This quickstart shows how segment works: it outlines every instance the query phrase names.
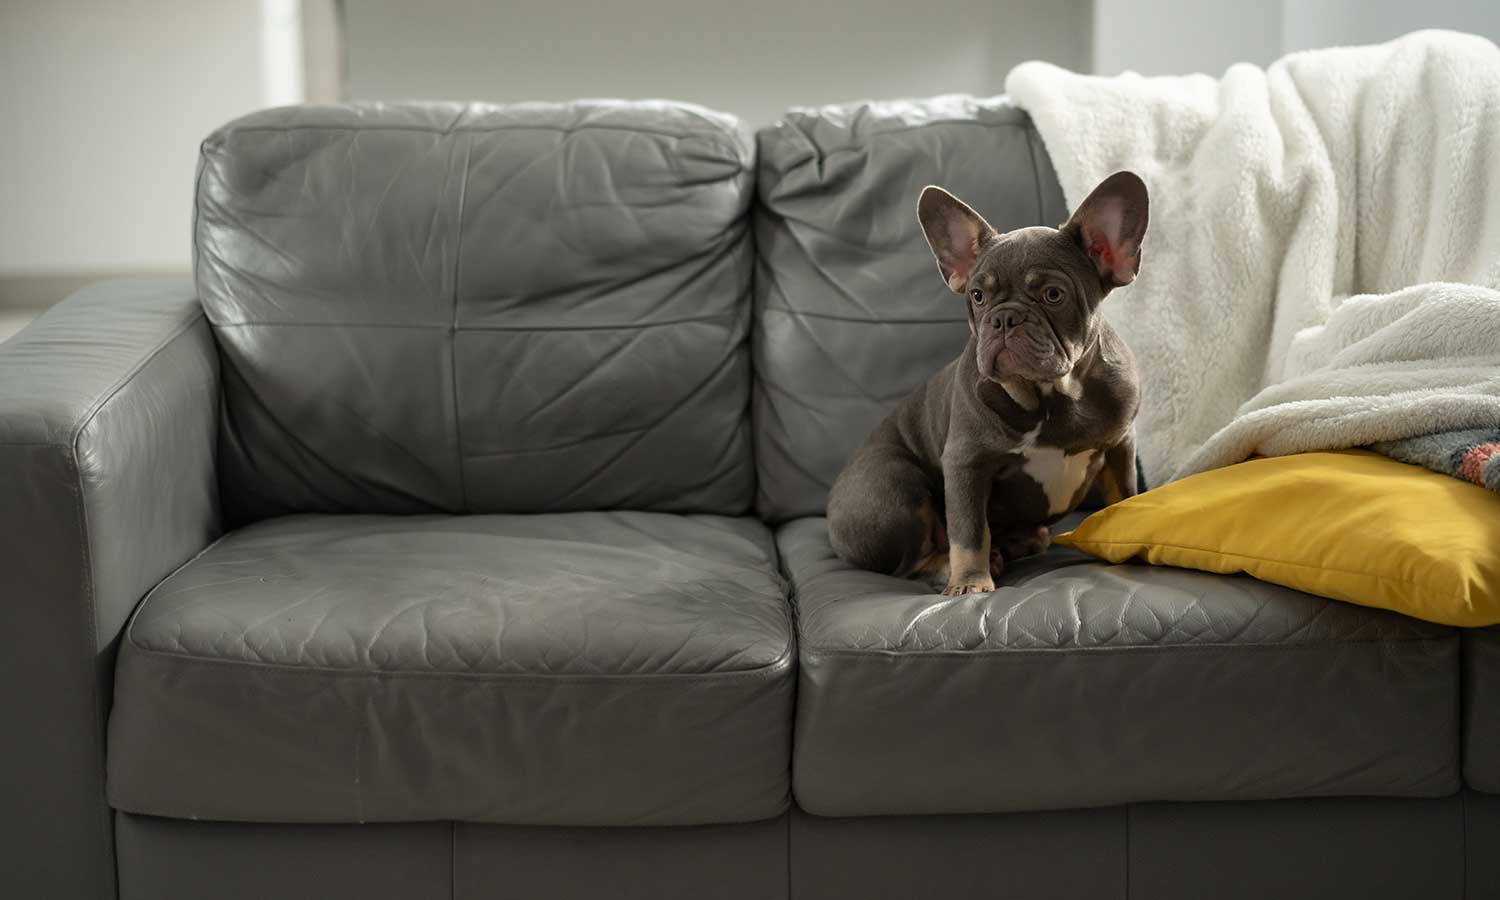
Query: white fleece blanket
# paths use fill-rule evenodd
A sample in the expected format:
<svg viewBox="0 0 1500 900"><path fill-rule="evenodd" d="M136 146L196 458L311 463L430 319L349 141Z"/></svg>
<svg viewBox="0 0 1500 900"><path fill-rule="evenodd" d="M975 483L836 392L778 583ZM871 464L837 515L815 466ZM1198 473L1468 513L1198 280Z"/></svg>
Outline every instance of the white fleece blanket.
<svg viewBox="0 0 1500 900"><path fill-rule="evenodd" d="M1007 78L1006 91L1035 121L1072 207L1104 176L1128 168L1142 176L1150 191L1150 220L1138 279L1106 300L1105 316L1131 346L1140 362L1143 392L1137 431L1143 467L1151 485L1248 457L1357 446L1442 430L1500 425L1500 50L1480 37L1426 30L1377 46L1292 53L1267 68L1234 65L1221 77L1086 77L1037 61L1018 66Z"/></svg>

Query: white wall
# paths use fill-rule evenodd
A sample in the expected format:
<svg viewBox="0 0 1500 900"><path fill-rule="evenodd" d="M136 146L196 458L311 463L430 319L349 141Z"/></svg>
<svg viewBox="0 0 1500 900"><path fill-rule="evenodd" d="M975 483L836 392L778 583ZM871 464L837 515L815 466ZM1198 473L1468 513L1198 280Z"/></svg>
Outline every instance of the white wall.
<svg viewBox="0 0 1500 900"><path fill-rule="evenodd" d="M662 97L692 101L737 114L755 126L775 120L788 106L956 92L998 94L1009 67L1025 58L1042 57L1076 68L1088 68L1090 13L1088 0L859 0L662 0L588 3L553 0L515 0L502 4L472 0L360 0L345 5L349 92L353 99L565 100L580 97Z"/></svg>
<svg viewBox="0 0 1500 900"><path fill-rule="evenodd" d="M1284 0L1282 46L1287 52L1333 45L1354 45L1383 42L1411 31L1428 28L1443 28L1479 34L1500 43L1500 0L1319 0L1301 3Z"/></svg>
<svg viewBox="0 0 1500 900"><path fill-rule="evenodd" d="M1109 76L1129 69L1149 76L1203 72L1218 76L1232 63L1246 61L1264 66L1288 52L1334 45L1355 45L1382 42L1421 28L1444 28L1472 32L1500 42L1500 0L1217 0L1095 0L1093 43L1094 72Z"/></svg>
<svg viewBox="0 0 1500 900"><path fill-rule="evenodd" d="M1094 73L1111 76L1130 69L1146 76L1203 72L1217 76L1233 62L1247 61L1265 65L1280 55L1281 27L1280 3L1254 0L1095 0L1093 39Z"/></svg>
<svg viewBox="0 0 1500 900"><path fill-rule="evenodd" d="M5 0L0 3L0 259L0 276L188 269L193 179L198 143L214 127L261 104L259 9L255 0Z"/></svg>

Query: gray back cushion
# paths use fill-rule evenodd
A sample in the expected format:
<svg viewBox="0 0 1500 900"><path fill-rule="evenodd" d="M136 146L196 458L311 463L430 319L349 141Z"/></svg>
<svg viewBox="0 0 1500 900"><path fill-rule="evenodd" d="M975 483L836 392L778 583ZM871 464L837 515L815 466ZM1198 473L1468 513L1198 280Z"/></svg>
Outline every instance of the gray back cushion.
<svg viewBox="0 0 1500 900"><path fill-rule="evenodd" d="M754 476L748 421L750 371L747 342L753 253L749 224L754 144L731 118L694 107L655 102L504 106L441 104L308 107L258 112L216 131L203 144L197 194L194 259L198 289L221 348L224 383L220 469L226 512L236 522L296 511L409 512L525 512L620 508L736 514L751 506Z"/></svg>
<svg viewBox="0 0 1500 900"><path fill-rule="evenodd" d="M1063 222L1068 212L1044 147L1025 114L1001 98L944 97L923 101L864 104L793 111L780 123L759 133L758 203L755 212L757 250L754 414L759 512L770 521L822 514L831 484L847 458L897 402L958 354L968 336L964 303L944 286L916 220L916 203L923 185L940 184L973 206L998 229Z"/></svg>

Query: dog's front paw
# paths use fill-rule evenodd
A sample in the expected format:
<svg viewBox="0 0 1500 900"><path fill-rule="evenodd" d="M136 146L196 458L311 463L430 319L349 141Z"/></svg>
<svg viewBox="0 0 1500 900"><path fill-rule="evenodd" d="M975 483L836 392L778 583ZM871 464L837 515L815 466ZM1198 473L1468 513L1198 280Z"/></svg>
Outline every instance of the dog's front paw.
<svg viewBox="0 0 1500 900"><path fill-rule="evenodd" d="M965 578L952 578L942 593L947 596L957 596L975 593L985 593L995 590L995 584L992 577L988 573L981 575L972 576Z"/></svg>

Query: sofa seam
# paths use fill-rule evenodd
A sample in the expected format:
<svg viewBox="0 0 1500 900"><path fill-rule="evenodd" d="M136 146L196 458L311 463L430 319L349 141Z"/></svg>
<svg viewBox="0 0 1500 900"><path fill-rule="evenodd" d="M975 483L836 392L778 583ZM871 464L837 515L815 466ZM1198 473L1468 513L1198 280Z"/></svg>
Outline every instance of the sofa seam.
<svg viewBox="0 0 1500 900"><path fill-rule="evenodd" d="M762 304L761 313L778 313L793 317L804 317L862 324L881 325L948 325L966 322L966 318L937 318L902 317L882 318L844 315L795 309L768 304Z"/></svg>
<svg viewBox="0 0 1500 900"><path fill-rule="evenodd" d="M1467 899L1469 895L1469 885L1468 870L1470 846L1468 803L1468 795L1462 783L1462 777L1460 773L1460 788L1458 792L1460 808L1462 852L1460 858L1460 896Z"/></svg>
<svg viewBox="0 0 1500 900"><path fill-rule="evenodd" d="M459 405L458 386L458 351L459 281L463 240L464 216L468 182L470 173L473 140L471 136L467 141L458 203L453 270L452 307L448 336L451 398L454 420L455 453L461 509L469 511L465 472L465 457L461 424L462 413Z"/></svg>
<svg viewBox="0 0 1500 900"><path fill-rule="evenodd" d="M1033 183L1037 208L1036 221L1037 225L1045 226L1049 224L1043 221L1044 204L1043 206L1039 169L1034 145L1032 139L1034 135L1033 129L1023 128L1026 134L1026 144L1033 172Z"/></svg>
<svg viewBox="0 0 1500 900"><path fill-rule="evenodd" d="M429 331L472 332L550 332L638 330L728 319L738 315L737 311L726 312L653 321L610 323L598 325L579 325L549 324L532 326L520 325L458 325L453 323L357 322L305 322L243 321L218 323L211 326L216 329L244 327L343 328L386 328Z"/></svg>
<svg viewBox="0 0 1500 900"><path fill-rule="evenodd" d="M565 134L573 134L586 131L601 131L651 135L680 141L709 138L734 138L733 130L712 128L696 129L674 132L646 128L595 124L586 124L574 127L533 124L520 124L483 127L429 127L372 123L354 125L316 124L241 126L229 125L217 135L220 146L237 135L256 133L284 133L316 131L362 132L367 131L391 131L439 135L466 134L486 134L521 131L551 132ZM747 167L740 161L738 168L742 171Z"/></svg>
<svg viewBox="0 0 1500 900"><path fill-rule="evenodd" d="M795 900L794 894L793 859L792 822L795 812L795 801L789 805L785 815L785 832L786 896L787 900ZM788 787L790 793L790 778L789 777Z"/></svg>
<svg viewBox="0 0 1500 900"><path fill-rule="evenodd" d="M190 237L191 255L190 262L195 292L197 288L197 280L202 250L199 238L203 199L203 183L208 167L208 138L199 141L196 163L196 170L193 185L193 200L190 226L191 232Z"/></svg>
<svg viewBox="0 0 1500 900"><path fill-rule="evenodd" d="M1285 643L1286 642L1162 644L1126 646L991 648L972 650L909 651L842 648L805 648L799 658L806 660L821 657L854 657L920 659L971 659L982 658L1011 659L1057 655L1082 655L1169 652L1242 650L1253 651L1296 650L1325 650L1350 647L1384 647L1393 648L1425 644L1442 645L1453 641L1454 635L1422 638L1387 639Z"/></svg>
<svg viewBox="0 0 1500 900"><path fill-rule="evenodd" d="M77 461L76 440L75 434L75 446L67 458L72 468L77 491L73 503L74 519L79 535L79 551L86 598L88 680L93 712L90 724L90 731L94 738L101 790L100 801L105 811L100 826L106 851L112 863L115 855L113 828L106 781L107 765L106 732L104 728L104 705L99 687L98 656L98 633L96 583L93 568L94 564L86 513L82 473ZM117 872L111 871L110 880L117 883Z"/></svg>
<svg viewBox="0 0 1500 900"><path fill-rule="evenodd" d="M76 458L78 441L100 412L129 384L165 350L198 323L207 319L200 306L187 321L180 324L155 345L124 374L101 394L84 414L70 426L72 448Z"/></svg>
<svg viewBox="0 0 1500 900"><path fill-rule="evenodd" d="M935 120L868 134L862 143L856 143L830 148L818 148L814 145L815 153L821 161L834 154L867 151L870 143L876 139L899 135L935 127L973 127L993 130L1004 129L1026 130L1026 121L1006 122L982 122L971 119L952 118ZM768 134L768 141L781 126L773 125L760 130L756 134ZM804 160L792 164L784 169L772 170L781 174L806 164ZM782 118L781 123L787 123L788 119Z"/></svg>
<svg viewBox="0 0 1500 900"><path fill-rule="evenodd" d="M155 584L136 604L123 629L123 643L128 644L132 647L142 650L146 649L136 643L133 632L136 623L149 602L159 588L217 546L227 540L233 532L225 532L212 540L204 547L183 562Z"/></svg>
<svg viewBox="0 0 1500 900"><path fill-rule="evenodd" d="M620 674L504 672L453 672L410 670L400 671L320 666L306 666L175 653L141 647L130 634L129 646L135 654L165 662L252 668L287 673L388 680L517 681L595 683L637 682L664 685L695 681L774 681L787 671L795 669L798 658L795 641L789 639L787 649L773 662L756 668L721 672Z"/></svg>

